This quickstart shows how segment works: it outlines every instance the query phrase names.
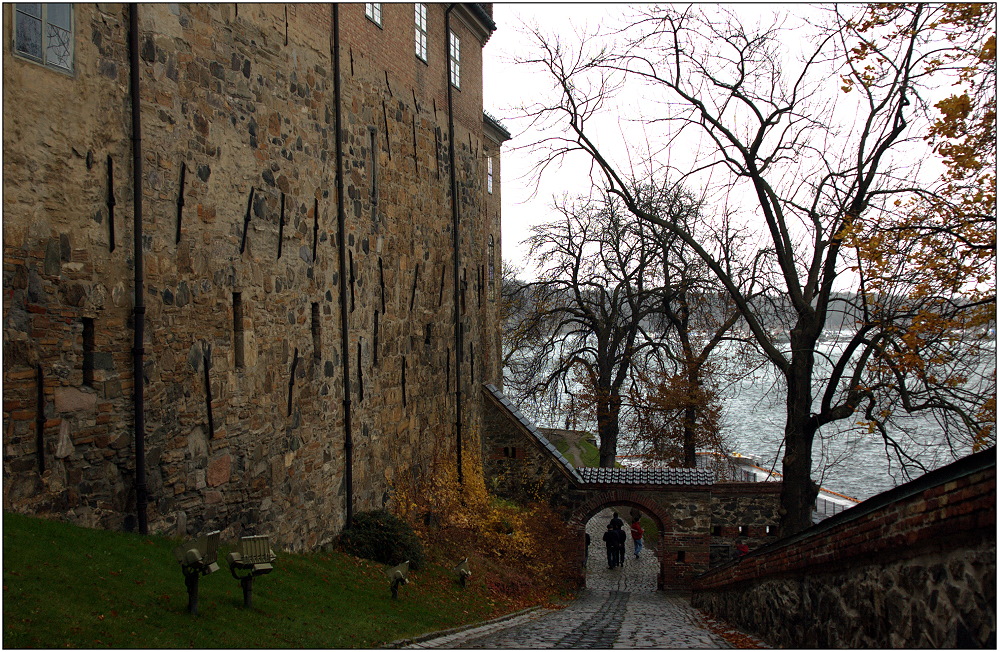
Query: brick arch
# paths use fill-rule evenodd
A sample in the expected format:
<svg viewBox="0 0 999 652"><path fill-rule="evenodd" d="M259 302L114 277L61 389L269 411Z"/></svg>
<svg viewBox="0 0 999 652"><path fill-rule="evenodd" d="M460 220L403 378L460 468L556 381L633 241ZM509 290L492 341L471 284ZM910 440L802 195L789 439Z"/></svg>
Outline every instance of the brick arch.
<svg viewBox="0 0 999 652"><path fill-rule="evenodd" d="M657 589L662 590L665 585L667 559L665 553L665 544L668 534L673 531L673 521L658 503L632 491L624 489L594 491L587 500L574 509L567 523L582 544L585 552L585 526L591 518L604 509L613 506L621 505L636 507L649 515L656 524L659 531L659 538L655 546L660 565L657 581ZM577 567L582 567L582 552ZM585 572L580 583L585 585Z"/></svg>

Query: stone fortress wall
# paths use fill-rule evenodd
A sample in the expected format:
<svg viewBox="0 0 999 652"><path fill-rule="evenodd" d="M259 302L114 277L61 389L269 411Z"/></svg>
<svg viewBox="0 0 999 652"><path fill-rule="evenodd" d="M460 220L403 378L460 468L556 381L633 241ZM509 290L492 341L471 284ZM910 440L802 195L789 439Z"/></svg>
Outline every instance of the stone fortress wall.
<svg viewBox="0 0 999 652"><path fill-rule="evenodd" d="M413 4L383 4L381 26L365 17L365 4L338 5L341 97L334 92L332 6L324 4L151 4L138 6L146 329L144 367L149 529L183 535L221 528L226 536L267 532L285 549L308 549L330 540L344 526L348 493L356 511L384 506L398 480L418 481L434 462L455 463L456 388L460 379L464 458L479 454L480 382L499 383L499 146L506 135L482 119L481 51L493 28L486 5L457 7L451 14L452 29L461 39L461 88L452 90L456 181L459 200L459 279L454 280L445 5L428 5L428 62L413 55ZM134 528L135 471L132 387L133 213L127 4L75 4L73 72L69 75L12 54L13 6L4 5L4 509L58 516L94 527ZM346 242L337 243L335 115L342 113ZM352 485L345 487L344 362L349 372L353 438ZM460 369L455 349L455 295L463 337ZM341 288L348 317L346 362L340 325ZM487 157L493 157L494 192L486 191ZM348 274L338 275L341 244Z"/></svg>

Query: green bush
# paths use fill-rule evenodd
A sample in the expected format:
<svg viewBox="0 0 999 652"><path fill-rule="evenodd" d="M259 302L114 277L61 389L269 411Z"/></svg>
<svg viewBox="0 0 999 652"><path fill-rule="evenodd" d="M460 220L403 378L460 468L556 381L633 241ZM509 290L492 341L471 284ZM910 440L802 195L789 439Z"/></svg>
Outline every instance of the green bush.
<svg viewBox="0 0 999 652"><path fill-rule="evenodd" d="M396 565L409 560L411 569L418 570L423 562L424 555L421 543L408 523L385 510L377 510L368 512L360 512L354 515L351 527L343 532L340 539L343 549L348 553L363 558L391 565Z"/></svg>

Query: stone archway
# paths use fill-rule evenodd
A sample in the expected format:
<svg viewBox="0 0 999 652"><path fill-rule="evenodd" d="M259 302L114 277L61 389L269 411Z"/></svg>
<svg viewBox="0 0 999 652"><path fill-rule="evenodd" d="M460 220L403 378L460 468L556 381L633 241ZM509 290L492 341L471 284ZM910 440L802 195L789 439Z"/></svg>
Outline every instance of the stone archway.
<svg viewBox="0 0 999 652"><path fill-rule="evenodd" d="M655 544L656 555L659 562L659 570L657 576L657 590L664 590L667 567L666 569L665 541L674 528L672 520L659 504L642 495L630 491L618 489L594 492L586 501L575 508L567 522L580 544L576 568L582 568L585 551L585 538L586 526L590 519L606 508L614 506L634 507L649 515L659 529L659 537ZM585 585L585 572L579 584Z"/></svg>

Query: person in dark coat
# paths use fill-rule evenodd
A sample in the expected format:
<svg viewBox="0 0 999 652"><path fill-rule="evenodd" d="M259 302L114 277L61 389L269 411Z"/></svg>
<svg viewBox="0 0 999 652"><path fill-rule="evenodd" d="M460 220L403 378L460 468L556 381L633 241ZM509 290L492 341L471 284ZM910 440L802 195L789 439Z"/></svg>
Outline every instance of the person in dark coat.
<svg viewBox="0 0 999 652"><path fill-rule="evenodd" d="M605 543L607 552L608 568L613 569L616 565L616 536L612 527L609 524L603 536L603 540Z"/></svg>
<svg viewBox="0 0 999 652"><path fill-rule="evenodd" d="M617 512L614 512L612 518L610 522L609 527L616 529L619 529L623 527L624 523Z"/></svg>
<svg viewBox="0 0 999 652"><path fill-rule="evenodd" d="M625 547L627 536L623 528L619 526L613 530L615 537L615 541L616 561L618 566L623 566L625 557Z"/></svg>

